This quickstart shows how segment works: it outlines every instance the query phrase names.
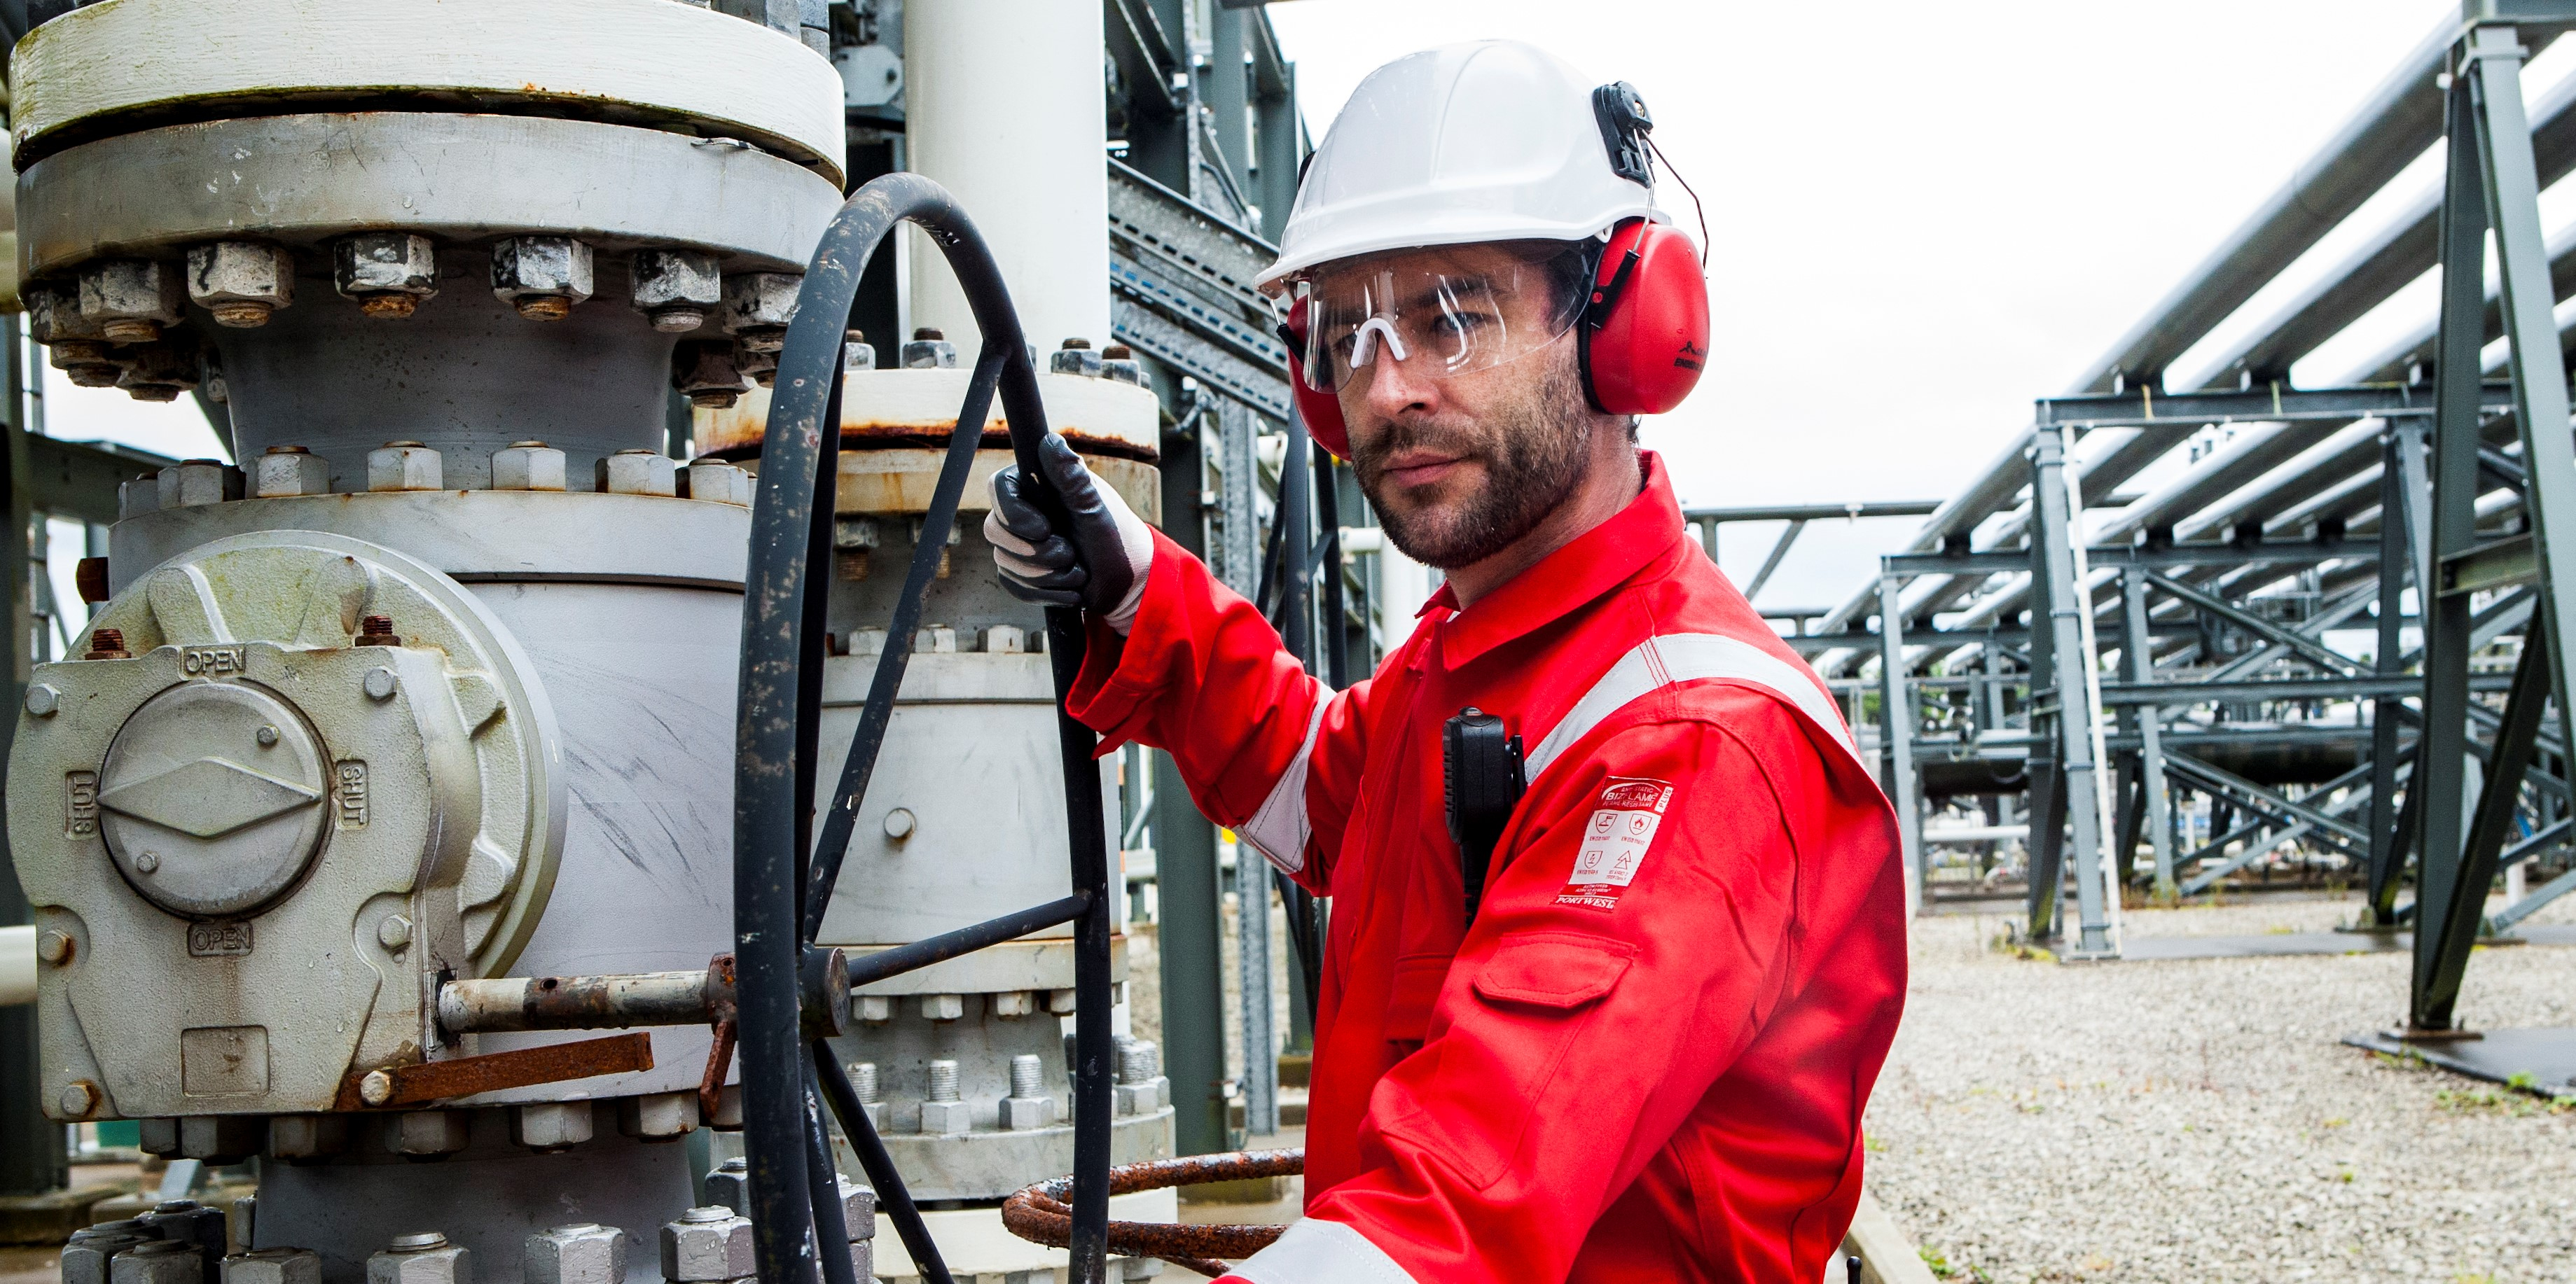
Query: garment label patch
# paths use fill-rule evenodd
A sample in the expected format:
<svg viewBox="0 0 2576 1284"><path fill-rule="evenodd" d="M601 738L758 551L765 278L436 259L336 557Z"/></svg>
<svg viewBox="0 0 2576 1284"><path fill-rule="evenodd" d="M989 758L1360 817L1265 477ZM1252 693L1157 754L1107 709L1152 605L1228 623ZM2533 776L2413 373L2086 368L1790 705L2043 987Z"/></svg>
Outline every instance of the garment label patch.
<svg viewBox="0 0 2576 1284"><path fill-rule="evenodd" d="M1613 910L1636 874L1648 852L1673 793L1670 783L1653 779L1612 777L1606 783L1595 811L1588 820L1569 883L1555 900L1558 905L1573 905L1605 911Z"/></svg>

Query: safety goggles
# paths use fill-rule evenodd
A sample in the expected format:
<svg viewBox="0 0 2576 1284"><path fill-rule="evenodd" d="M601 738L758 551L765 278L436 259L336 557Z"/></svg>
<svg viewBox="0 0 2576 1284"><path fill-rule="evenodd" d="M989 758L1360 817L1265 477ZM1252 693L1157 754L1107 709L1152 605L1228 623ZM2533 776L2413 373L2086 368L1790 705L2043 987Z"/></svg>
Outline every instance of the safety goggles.
<svg viewBox="0 0 2576 1284"><path fill-rule="evenodd" d="M1504 364L1545 346L1565 334L1582 315L1589 262L1585 243L1540 243L1417 250L1323 265L1306 273L1295 286L1292 332L1301 330L1300 371L1311 390L1336 392L1387 359L1423 377L1443 378Z"/></svg>

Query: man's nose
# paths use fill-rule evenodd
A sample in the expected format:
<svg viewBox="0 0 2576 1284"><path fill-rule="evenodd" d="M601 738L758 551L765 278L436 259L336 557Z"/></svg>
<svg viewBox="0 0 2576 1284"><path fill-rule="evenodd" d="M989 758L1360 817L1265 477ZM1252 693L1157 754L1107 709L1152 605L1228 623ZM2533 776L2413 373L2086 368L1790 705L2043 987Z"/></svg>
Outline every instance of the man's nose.
<svg viewBox="0 0 2576 1284"><path fill-rule="evenodd" d="M1374 416L1389 422L1408 409L1435 411L1439 408L1437 383L1418 374L1415 368L1427 364L1419 361L1397 361L1385 345L1381 345L1369 366L1359 373L1366 382L1365 403Z"/></svg>

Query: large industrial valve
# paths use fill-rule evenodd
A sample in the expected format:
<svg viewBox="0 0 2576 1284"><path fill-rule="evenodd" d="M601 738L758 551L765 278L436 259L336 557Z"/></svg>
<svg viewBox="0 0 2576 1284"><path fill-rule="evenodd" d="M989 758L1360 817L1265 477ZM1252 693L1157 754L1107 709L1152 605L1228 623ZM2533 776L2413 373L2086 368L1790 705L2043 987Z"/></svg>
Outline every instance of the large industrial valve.
<svg viewBox="0 0 2576 1284"><path fill-rule="evenodd" d="M553 884L565 813L554 718L540 685L506 629L456 581L404 554L348 536L287 529L247 533L204 544L148 573L100 611L84 657L35 669L8 771L13 854L39 922L46 1104L56 1119L326 1112L367 1071L468 1052L436 1025L425 978L505 971L533 931Z"/></svg>

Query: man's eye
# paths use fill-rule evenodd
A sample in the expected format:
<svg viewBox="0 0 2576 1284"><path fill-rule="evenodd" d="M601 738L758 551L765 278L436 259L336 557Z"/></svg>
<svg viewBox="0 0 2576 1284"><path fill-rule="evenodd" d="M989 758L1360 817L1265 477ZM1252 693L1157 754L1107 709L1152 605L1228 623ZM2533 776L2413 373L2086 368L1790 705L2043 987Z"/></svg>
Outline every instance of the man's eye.
<svg viewBox="0 0 2576 1284"><path fill-rule="evenodd" d="M1484 332L1494 325L1499 324L1498 319L1488 314L1450 312L1441 314L1433 324L1433 332L1443 338L1463 338Z"/></svg>

